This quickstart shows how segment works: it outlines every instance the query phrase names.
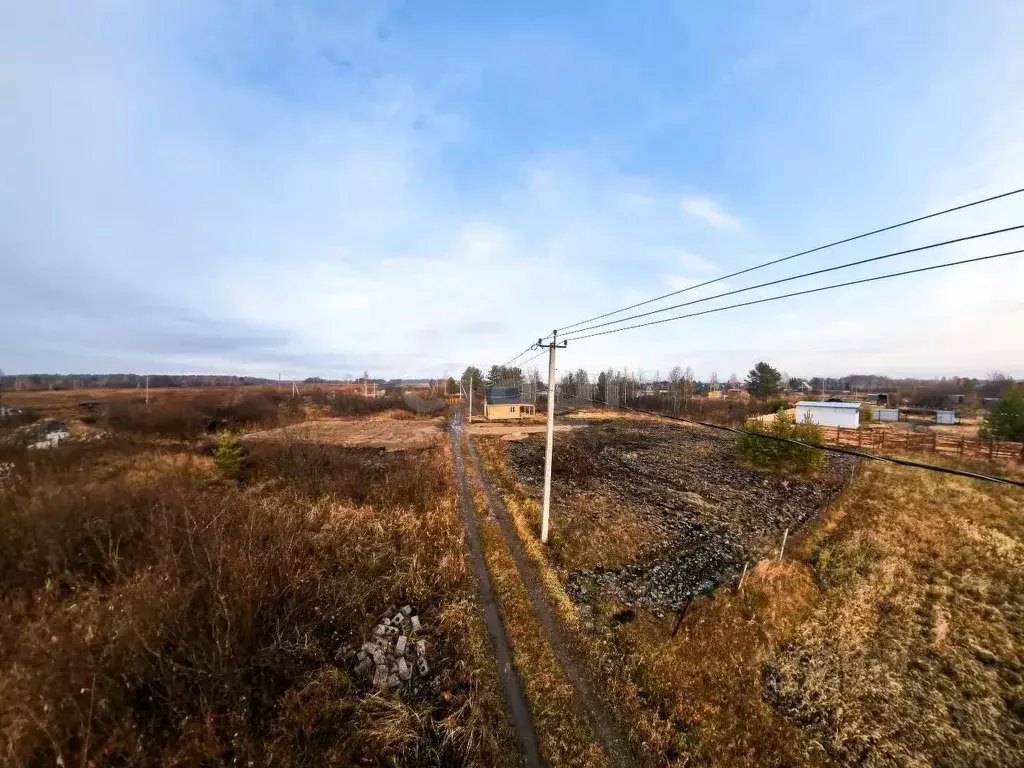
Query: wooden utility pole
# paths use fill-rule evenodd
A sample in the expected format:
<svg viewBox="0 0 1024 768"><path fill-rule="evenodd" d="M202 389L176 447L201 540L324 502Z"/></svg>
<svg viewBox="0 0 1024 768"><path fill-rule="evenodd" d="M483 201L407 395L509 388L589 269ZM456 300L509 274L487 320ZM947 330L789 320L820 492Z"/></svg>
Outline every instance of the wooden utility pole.
<svg viewBox="0 0 1024 768"><path fill-rule="evenodd" d="M548 539L552 471L555 392L556 362L556 348L566 348L567 342L557 343L557 329L552 333L552 342L547 345L543 344L543 339L538 339L537 347L549 349L549 366L548 383L546 444L545 461L545 471L543 505L541 529L541 542L546 544Z"/></svg>

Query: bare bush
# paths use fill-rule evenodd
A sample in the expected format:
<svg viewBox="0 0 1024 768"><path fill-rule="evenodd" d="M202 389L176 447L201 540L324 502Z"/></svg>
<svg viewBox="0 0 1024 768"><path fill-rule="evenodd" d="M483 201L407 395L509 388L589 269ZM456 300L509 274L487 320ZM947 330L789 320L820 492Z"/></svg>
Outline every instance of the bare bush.
<svg viewBox="0 0 1024 768"><path fill-rule="evenodd" d="M253 458L252 464L265 486L260 493L216 480L206 460L179 454L106 451L104 460L60 448L17 464L21 482L0 496L0 682L0 763L22 765L65 764L167 764L348 765L387 762L395 766L501 762L491 719L501 711L496 692L481 681L477 652L486 645L475 628L477 620L454 500L450 459L438 450L405 459L393 456L357 472L369 455L309 451L305 446L279 446L272 455ZM391 601L413 601L436 629L437 687L410 699L378 697L348 675L345 644L357 646L373 618Z"/></svg>

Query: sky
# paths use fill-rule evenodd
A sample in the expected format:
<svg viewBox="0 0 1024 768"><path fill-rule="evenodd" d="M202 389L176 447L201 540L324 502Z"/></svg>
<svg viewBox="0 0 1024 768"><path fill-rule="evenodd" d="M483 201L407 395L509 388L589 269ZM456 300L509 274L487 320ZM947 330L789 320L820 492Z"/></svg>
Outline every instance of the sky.
<svg viewBox="0 0 1024 768"><path fill-rule="evenodd" d="M7 372L233 373L273 377L435 376L504 362L552 329L855 233L1024 185L1024 5L1016 0L901 2L897 0L738 2L353 2L245 0L98 0L88 3L0 0L0 365ZM745 372L762 359L793 375L983 376L994 370L1024 377L1024 254L981 263L749 307L569 343L558 359L559 369L643 369L647 375L689 365L699 378ZM641 311L934 241L1024 223L1024 194L690 291ZM743 299L1024 247L1023 230L742 294ZM680 312L727 305L719 298Z"/></svg>

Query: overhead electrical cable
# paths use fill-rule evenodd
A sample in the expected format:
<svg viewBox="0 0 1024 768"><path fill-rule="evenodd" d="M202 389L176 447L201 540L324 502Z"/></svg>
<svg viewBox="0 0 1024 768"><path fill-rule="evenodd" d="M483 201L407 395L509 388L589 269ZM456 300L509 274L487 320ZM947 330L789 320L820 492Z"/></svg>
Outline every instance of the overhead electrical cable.
<svg viewBox="0 0 1024 768"><path fill-rule="evenodd" d="M1024 192L1024 187L1012 190L902 221L838 240L765 262L693 285L601 314L561 327L559 331L568 331L583 325L662 300L666 298L742 275L796 258L814 253L913 224L1009 197ZM551 338L549 333L544 339Z"/></svg>
<svg viewBox="0 0 1024 768"><path fill-rule="evenodd" d="M645 322L637 324L604 330L577 336L569 336L565 341L577 341L583 339L606 335L708 314L805 295L908 275L922 273L972 263L981 262L1017 254L1024 253L1024 248L989 255L934 265L834 284L739 303Z"/></svg>
<svg viewBox="0 0 1024 768"><path fill-rule="evenodd" d="M689 306L757 289L866 264L899 256L1013 231L1024 229L1024 224L1021 224L938 242L837 265L729 291L636 314L577 329L571 333L576 334Z"/></svg>

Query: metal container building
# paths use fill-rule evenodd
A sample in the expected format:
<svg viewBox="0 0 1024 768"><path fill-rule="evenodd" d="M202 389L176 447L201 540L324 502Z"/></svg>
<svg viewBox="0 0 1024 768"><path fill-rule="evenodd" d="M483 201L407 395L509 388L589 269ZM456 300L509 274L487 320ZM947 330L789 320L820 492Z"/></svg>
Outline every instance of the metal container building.
<svg viewBox="0 0 1024 768"><path fill-rule="evenodd" d="M874 419L881 422L895 422L899 420L899 409L892 409L876 408L874 411Z"/></svg>
<svg viewBox="0 0 1024 768"><path fill-rule="evenodd" d="M809 418L812 422L821 426L836 426L854 428L859 427L859 403L833 402L800 401L795 404L796 411L795 416L797 423L802 423Z"/></svg>
<svg viewBox="0 0 1024 768"><path fill-rule="evenodd" d="M955 411L936 411L935 416L937 424L948 425L952 425L956 424L956 415Z"/></svg>

